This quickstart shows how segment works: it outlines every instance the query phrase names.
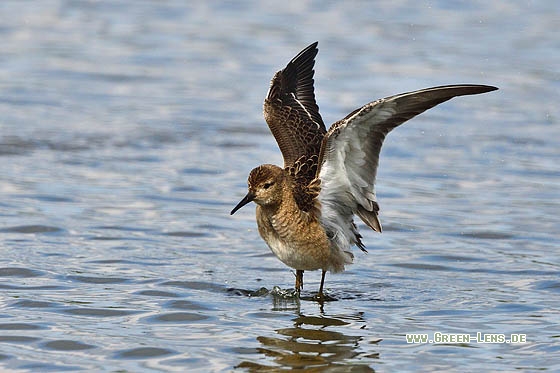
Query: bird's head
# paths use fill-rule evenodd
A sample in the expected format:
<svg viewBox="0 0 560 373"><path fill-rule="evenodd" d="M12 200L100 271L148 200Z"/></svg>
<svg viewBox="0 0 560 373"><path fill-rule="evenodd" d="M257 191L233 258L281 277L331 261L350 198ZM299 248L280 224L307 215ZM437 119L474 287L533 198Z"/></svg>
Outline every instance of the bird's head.
<svg viewBox="0 0 560 373"><path fill-rule="evenodd" d="M282 198L282 191L285 175L283 169L277 166L269 164L265 164L254 168L250 173L248 179L248 193L237 205L231 212L232 215L243 206L253 201L261 206L270 206L279 203Z"/></svg>

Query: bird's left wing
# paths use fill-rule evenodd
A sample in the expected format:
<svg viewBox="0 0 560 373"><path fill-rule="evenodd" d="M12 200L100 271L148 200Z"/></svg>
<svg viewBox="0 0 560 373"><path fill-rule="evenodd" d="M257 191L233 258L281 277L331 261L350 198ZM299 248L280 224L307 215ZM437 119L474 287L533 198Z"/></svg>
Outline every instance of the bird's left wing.
<svg viewBox="0 0 560 373"><path fill-rule="evenodd" d="M271 85L264 103L263 111L265 119L281 150L284 160L284 167L290 167L303 156L303 162L310 157L315 156L315 168L310 176L313 178L320 148L326 129L316 103L314 92L314 69L315 57L318 53L317 41L304 49L288 63L286 67L276 73L271 81Z"/></svg>

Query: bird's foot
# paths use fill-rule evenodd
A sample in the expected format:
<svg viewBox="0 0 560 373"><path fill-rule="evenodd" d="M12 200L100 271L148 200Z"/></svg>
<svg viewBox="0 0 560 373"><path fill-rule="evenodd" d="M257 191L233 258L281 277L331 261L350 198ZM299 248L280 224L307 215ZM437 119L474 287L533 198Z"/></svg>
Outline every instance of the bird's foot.
<svg viewBox="0 0 560 373"><path fill-rule="evenodd" d="M303 277L304 271L302 270L296 270L296 277L295 286L295 290L298 295L300 294L302 289L303 289Z"/></svg>

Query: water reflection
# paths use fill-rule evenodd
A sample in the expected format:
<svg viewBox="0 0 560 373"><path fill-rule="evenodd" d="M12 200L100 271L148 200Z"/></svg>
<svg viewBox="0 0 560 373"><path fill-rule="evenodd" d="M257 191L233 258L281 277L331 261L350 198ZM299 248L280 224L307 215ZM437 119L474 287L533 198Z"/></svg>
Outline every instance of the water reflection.
<svg viewBox="0 0 560 373"><path fill-rule="evenodd" d="M347 328L356 322L366 324L361 312L347 316L332 316L326 315L321 311L320 316L307 316L299 312L299 299L282 299L274 296L273 308L278 309L285 307L297 307L296 316L293 320L293 327L275 329L274 336L260 336L256 338L261 345L257 350L272 364L265 364L262 358L257 361L243 361L236 368L245 368L249 371L274 370L283 368L298 369L304 369L311 371L331 371L340 369L346 371L374 372L370 365L359 361L365 358L378 358L380 354L371 352L371 345L366 357L360 347L364 338L354 333L349 333ZM372 343L379 343L379 339Z"/></svg>

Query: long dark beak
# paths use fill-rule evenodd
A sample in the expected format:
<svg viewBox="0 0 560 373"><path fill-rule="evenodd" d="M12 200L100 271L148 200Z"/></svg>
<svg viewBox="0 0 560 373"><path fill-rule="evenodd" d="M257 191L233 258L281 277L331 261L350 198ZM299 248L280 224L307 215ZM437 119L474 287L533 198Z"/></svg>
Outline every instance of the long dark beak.
<svg viewBox="0 0 560 373"><path fill-rule="evenodd" d="M230 215L232 215L238 210L242 207L254 200L255 196L255 194L251 191L249 191L245 197L237 204L231 212Z"/></svg>

